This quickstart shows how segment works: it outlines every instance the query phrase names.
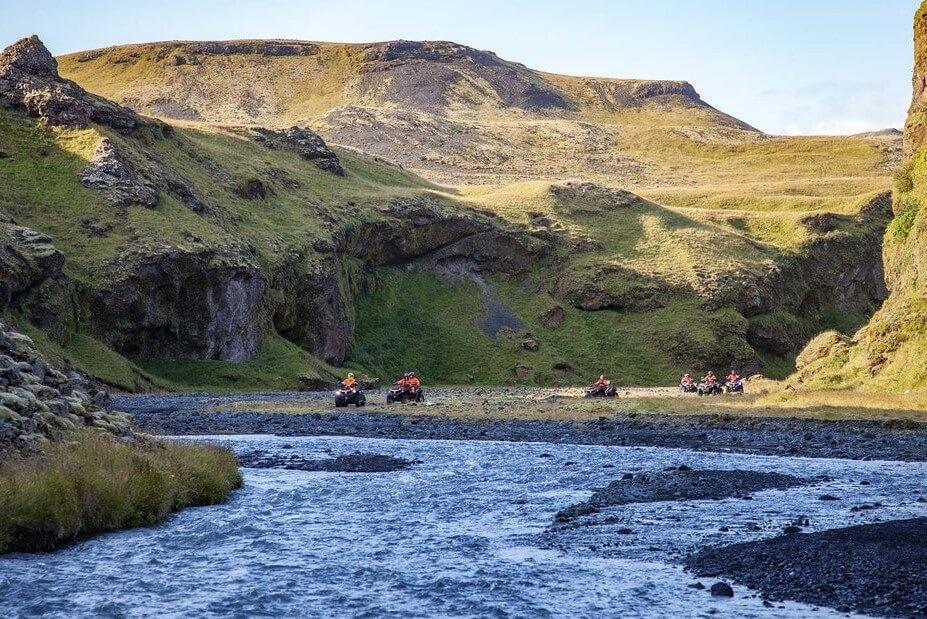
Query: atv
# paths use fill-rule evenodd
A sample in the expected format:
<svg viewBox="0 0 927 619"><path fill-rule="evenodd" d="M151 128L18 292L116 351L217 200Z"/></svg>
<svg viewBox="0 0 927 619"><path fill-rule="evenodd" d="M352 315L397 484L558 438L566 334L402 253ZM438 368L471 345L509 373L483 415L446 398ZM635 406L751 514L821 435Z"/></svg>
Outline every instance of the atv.
<svg viewBox="0 0 927 619"><path fill-rule="evenodd" d="M335 392L335 407L346 407L351 404L353 404L357 407L363 407L366 403L366 397L360 389L355 387L356 388L342 388Z"/></svg>
<svg viewBox="0 0 927 619"><path fill-rule="evenodd" d="M730 381L725 384L724 389L725 393L731 394L732 393L744 393L744 385L742 379L739 379L735 381Z"/></svg>
<svg viewBox="0 0 927 619"><path fill-rule="evenodd" d="M719 395L723 393L724 389L717 381L703 382L698 383L697 392L700 396L705 395Z"/></svg>
<svg viewBox="0 0 927 619"><path fill-rule="evenodd" d="M389 389L386 398L387 403L420 402L425 402L425 397L421 388L410 387L406 386L395 386Z"/></svg>
<svg viewBox="0 0 927 619"><path fill-rule="evenodd" d="M698 392L698 385L694 382L685 383L681 382L679 388L681 393L694 393Z"/></svg>
<svg viewBox="0 0 927 619"><path fill-rule="evenodd" d="M585 398L601 397L610 398L617 397L617 389L612 385L605 385L601 386L593 385L585 389Z"/></svg>

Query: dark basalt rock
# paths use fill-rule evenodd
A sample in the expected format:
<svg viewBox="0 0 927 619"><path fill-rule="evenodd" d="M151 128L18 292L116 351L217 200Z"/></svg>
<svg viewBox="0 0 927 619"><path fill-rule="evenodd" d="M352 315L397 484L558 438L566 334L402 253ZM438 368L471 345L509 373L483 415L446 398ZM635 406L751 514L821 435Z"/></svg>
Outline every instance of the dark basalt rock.
<svg viewBox="0 0 927 619"><path fill-rule="evenodd" d="M414 462L401 458L387 455L357 452L332 458L320 459L308 459L297 455L281 456L267 454L260 452L248 452L237 456L241 466L251 468L267 468L321 472L376 473L402 470L411 467Z"/></svg>
<svg viewBox="0 0 927 619"><path fill-rule="evenodd" d="M556 522L564 523L572 521L577 517L596 513L605 507L647 502L697 500L719 500L732 497L742 497L752 492L770 489L785 489L805 484L806 480L789 475L767 472L715 470L692 470L687 467L680 467L669 471L639 473L610 483L606 488L597 490L589 500L562 510L555 517Z"/></svg>
<svg viewBox="0 0 927 619"><path fill-rule="evenodd" d="M808 533L801 533L701 550L686 559L686 567L700 576L727 576L773 600L789 600L838 608L842 610L882 616L921 616L927 608L927 518L915 518Z"/></svg>
<svg viewBox="0 0 927 619"><path fill-rule="evenodd" d="M712 596L729 597L733 597L734 593L733 588L728 584L720 581L713 584L710 588L710 593Z"/></svg>
<svg viewBox="0 0 927 619"><path fill-rule="evenodd" d="M257 321L258 304L262 299L267 284L260 272L243 253L233 248L215 249L211 248L191 249L169 246L163 248L129 250L114 259L104 268L107 284L91 294L95 309L91 317L94 330L102 339L122 353L146 357L219 359L229 361L244 361L256 355L260 339Z"/></svg>

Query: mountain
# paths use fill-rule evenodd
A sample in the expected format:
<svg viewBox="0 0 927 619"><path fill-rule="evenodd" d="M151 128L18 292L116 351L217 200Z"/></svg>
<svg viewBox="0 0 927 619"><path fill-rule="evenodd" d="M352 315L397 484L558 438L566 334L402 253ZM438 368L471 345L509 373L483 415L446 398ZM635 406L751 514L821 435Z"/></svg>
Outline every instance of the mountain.
<svg viewBox="0 0 927 619"><path fill-rule="evenodd" d="M893 199L893 218L886 231L883 248L889 297L867 325L851 337L828 331L815 338L799 356L799 370L794 381L808 388L850 388L878 391L922 391L927 385L927 289L924 284L927 273L927 2L922 2L914 17L914 50L913 95L904 132L905 161L895 176Z"/></svg>
<svg viewBox="0 0 927 619"><path fill-rule="evenodd" d="M787 373L800 345L827 326L849 332L868 318L886 294L879 243L891 214L886 192L896 144L891 136L860 138L773 138L709 107L685 83L601 80L545 75L456 44L405 42L356 46L285 42L175 43L115 48L65 57L58 62L34 36L8 47L0 58L0 305L8 320L53 358L58 357L118 388L288 388L321 385L344 365L384 378L414 368L432 381L577 383L606 370L622 384L666 384L683 372L733 365L746 372ZM472 153L416 127L370 126L368 136L330 147L325 123L361 105L365 114L427 119L440 131L453 133L464 126L512 145L516 158L477 169L469 158L451 166L466 184L436 185L438 167L425 162L415 170L377 154L393 144L401 162ZM261 104L226 95L247 83ZM651 187L629 192L622 182L646 178ZM613 139L637 136L625 145L595 141L599 131ZM148 104L131 98L130 88L152 93ZM583 128L581 139L558 133L563 127ZM158 92L165 108L147 108ZM506 156L490 142L486 156ZM617 165L641 173L612 174Z"/></svg>

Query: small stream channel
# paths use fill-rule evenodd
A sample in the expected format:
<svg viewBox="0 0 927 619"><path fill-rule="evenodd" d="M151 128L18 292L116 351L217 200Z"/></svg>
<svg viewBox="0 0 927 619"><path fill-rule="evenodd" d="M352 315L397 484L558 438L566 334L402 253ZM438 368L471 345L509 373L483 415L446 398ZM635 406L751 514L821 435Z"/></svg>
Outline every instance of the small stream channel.
<svg viewBox="0 0 927 619"><path fill-rule="evenodd" d="M723 616L752 617L839 616L835 611L788 603L766 607L758 596L734 582L735 598L717 598L689 586L697 580L677 566L680 558L698 546L772 536L799 514L810 517L810 530L927 514L927 505L915 501L923 491L927 464L791 458L705 453L671 449L457 441L416 441L326 437L225 436L197 438L226 444L237 450L318 457L362 450L422 461L408 470L386 473L326 473L269 469L244 469L245 485L226 505L182 511L158 527L107 534L53 553L0 556L0 615L189 616L521 616ZM658 470L683 463L694 468L745 469L827 478L803 488L755 493L751 500L689 501L628 505L601 513L597 522L560 531L550 529L555 513L629 471ZM819 501L821 494L839 495L840 501ZM877 509L852 509L879 502Z"/></svg>

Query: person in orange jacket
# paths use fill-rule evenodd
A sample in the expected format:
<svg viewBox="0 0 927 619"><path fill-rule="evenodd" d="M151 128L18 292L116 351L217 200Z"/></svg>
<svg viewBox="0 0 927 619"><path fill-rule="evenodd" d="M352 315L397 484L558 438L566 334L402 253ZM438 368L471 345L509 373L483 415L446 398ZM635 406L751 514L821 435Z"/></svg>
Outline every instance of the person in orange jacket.
<svg viewBox="0 0 927 619"><path fill-rule="evenodd" d="M421 385L421 381L413 371L408 374L407 384L411 390L417 390Z"/></svg>
<svg viewBox="0 0 927 619"><path fill-rule="evenodd" d="M713 383L717 382L717 379L713 372L714 371L709 370L705 377L703 378L702 382L707 383Z"/></svg>
<svg viewBox="0 0 927 619"><path fill-rule="evenodd" d="M358 387L358 383L355 377L354 373L348 373L347 377L343 380L341 384L344 389L353 389Z"/></svg>
<svg viewBox="0 0 927 619"><path fill-rule="evenodd" d="M685 373L680 380L680 384L686 386L692 385L694 382L694 380L689 373Z"/></svg>
<svg viewBox="0 0 927 619"><path fill-rule="evenodd" d="M596 387L606 387L610 385L610 382L605 375L600 375L599 379L594 383L595 388Z"/></svg>
<svg viewBox="0 0 927 619"><path fill-rule="evenodd" d="M736 371L732 369L729 374L728 374L726 379L728 383L732 383L736 382L740 380L740 376Z"/></svg>

